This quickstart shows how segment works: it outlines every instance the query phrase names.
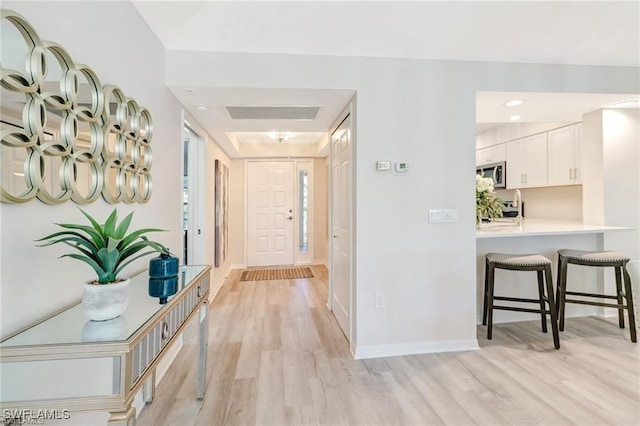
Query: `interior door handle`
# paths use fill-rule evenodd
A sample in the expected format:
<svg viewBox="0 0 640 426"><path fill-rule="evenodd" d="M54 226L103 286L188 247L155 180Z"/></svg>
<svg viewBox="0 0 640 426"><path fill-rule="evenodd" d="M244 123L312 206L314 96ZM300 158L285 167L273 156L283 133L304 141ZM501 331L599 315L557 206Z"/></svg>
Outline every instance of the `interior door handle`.
<svg viewBox="0 0 640 426"><path fill-rule="evenodd" d="M289 221L293 220L293 216L289 216L288 215L287 220L291 220Z"/></svg>

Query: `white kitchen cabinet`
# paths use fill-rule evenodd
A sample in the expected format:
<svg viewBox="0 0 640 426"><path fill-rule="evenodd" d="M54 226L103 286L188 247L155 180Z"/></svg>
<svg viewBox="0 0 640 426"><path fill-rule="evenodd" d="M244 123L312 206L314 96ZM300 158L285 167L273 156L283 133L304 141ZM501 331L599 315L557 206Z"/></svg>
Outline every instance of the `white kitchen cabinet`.
<svg viewBox="0 0 640 426"><path fill-rule="evenodd" d="M506 145L506 161L507 177L506 184L508 189L539 187L547 186L547 132L535 135L509 142Z"/></svg>
<svg viewBox="0 0 640 426"><path fill-rule="evenodd" d="M548 186L573 185L582 183L581 179L580 160L581 136L581 123L553 130L548 132Z"/></svg>
<svg viewBox="0 0 640 426"><path fill-rule="evenodd" d="M506 157L506 152L504 143L480 149L476 150L476 166L479 166L499 162L505 161Z"/></svg>

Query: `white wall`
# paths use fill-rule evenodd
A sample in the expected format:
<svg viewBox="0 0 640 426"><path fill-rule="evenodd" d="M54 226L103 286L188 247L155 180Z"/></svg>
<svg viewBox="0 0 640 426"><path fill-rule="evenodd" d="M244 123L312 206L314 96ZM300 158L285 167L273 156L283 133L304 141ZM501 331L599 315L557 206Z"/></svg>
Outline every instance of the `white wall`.
<svg viewBox="0 0 640 426"><path fill-rule="evenodd" d="M181 152L182 138L181 106L164 84L165 50L131 3L125 2L3 2L2 7L20 13L31 23L42 39L55 42L63 46L76 63L86 64L95 71L103 84L113 84L119 86L127 96L136 100L150 111L153 119L154 135L152 142L153 162L151 173L153 180L153 195L147 204L116 205L121 217L130 212L135 211L132 227L156 227L167 229L166 233L154 235L155 239L174 249L182 246L181 205L182 201ZM0 204L1 225L0 318L0 336L6 336L64 307L80 300L82 292L82 283L92 278L93 272L89 267L69 259L57 259L66 250L62 247L36 248L33 240L55 231L53 222L77 222L84 219L72 201L61 205L47 205L35 200L25 204ZM67 424L104 424L109 413L73 413ZM104 220L114 207L101 199L82 208L97 218ZM149 258L142 258L126 269L124 273L134 273L147 267ZM46 380L46 377L23 377L27 381Z"/></svg>
<svg viewBox="0 0 640 426"><path fill-rule="evenodd" d="M308 143L284 143L271 143L267 144L249 143L239 144L239 152L242 157L256 158L265 157L269 157L273 158L277 157L281 158L294 157L314 157L318 156L319 148L323 148L324 144ZM321 141L326 140L323 137Z"/></svg>
<svg viewBox="0 0 640 426"><path fill-rule="evenodd" d="M640 223L638 219L640 214L640 187L636 184L640 170L640 109L604 109L585 114L583 122L583 148L582 152L583 170L588 168L589 173L583 175L584 209L585 223L602 224L616 226L631 227L633 231L606 233L605 248L625 252L634 260L640 259Z"/></svg>
<svg viewBox="0 0 640 426"><path fill-rule="evenodd" d="M618 250L626 253L635 260L640 259L640 223L638 219L640 212L640 188L637 183L640 172L640 109L606 109L602 111L603 133L603 142L604 196L603 202L605 219L607 225L632 227L633 231L622 233L615 233L607 234L605 241L605 248Z"/></svg>
<svg viewBox="0 0 640 426"><path fill-rule="evenodd" d="M356 210L357 224L355 268L357 279L357 347L365 351L372 346L396 352L475 346L476 249L473 198L475 151L475 100L477 91L498 91L628 93L639 93L638 68L625 68L386 59L318 56L192 52L168 51L167 84L192 86L344 89L357 90ZM411 162L411 173L405 176L377 173L373 164L380 159ZM434 208L456 208L459 212L458 224L428 224L427 211ZM386 309L374 309L376 291L386 292Z"/></svg>
<svg viewBox="0 0 640 426"><path fill-rule="evenodd" d="M585 114L583 120L583 137L582 162L591 168L590 174L583 174L585 223L603 224L633 228L632 230L606 233L603 243L605 249L619 251L629 255L632 260L629 265L629 270L634 286L634 297L636 301L636 313L638 308L637 302L640 289L640 188L637 184L640 173L640 109L604 109ZM608 294L615 294L615 283L612 271L606 271L600 275L601 288ZM606 314L611 315L616 312L608 309Z"/></svg>
<svg viewBox="0 0 640 426"><path fill-rule="evenodd" d="M244 215L245 207L245 159L232 159L230 171L230 210L237 213L231 215L229 224L230 246L231 267L241 268L246 266L244 250L245 244L245 219Z"/></svg>
<svg viewBox="0 0 640 426"><path fill-rule="evenodd" d="M214 139L209 135L201 124L191 115L185 112L185 118L192 128L205 141L206 147L205 149L206 155L204 179L204 220L202 226L204 236L205 246L204 263L212 266L211 277L211 292L213 296L222 284L230 269L234 261L231 247L234 234L231 233L231 226L229 223L229 253L224 261L219 267L214 267L215 252L215 159L219 160L230 168L230 176L232 176L231 158L222 150ZM230 181L230 204L233 192L231 188L232 183ZM231 205L228 211L233 212Z"/></svg>
<svg viewBox="0 0 640 426"><path fill-rule="evenodd" d="M640 188L637 184L640 171L640 109L602 109L603 137L602 141L603 151L604 189L603 207L605 221L608 225L627 226L634 230L605 234L604 249L620 251L630 256L632 260L629 266L629 271L633 281L635 293L636 315L638 311L638 301L640 285L640 278L638 274L638 264L640 260L640 223L638 219L640 214ZM615 294L615 281L611 272L606 272L605 277L605 288L608 294ZM609 315L615 315L615 310L607 309Z"/></svg>
<svg viewBox="0 0 640 426"><path fill-rule="evenodd" d="M130 3L118 2L109 3L83 2L65 3L65 7L54 2L3 2L2 7L22 14L34 27L42 39L60 43L75 61L92 67L104 84L117 84L126 95L135 99L152 113L154 124L152 177L154 187L151 199L148 204L117 205L121 217L135 210L132 227L152 226L165 229L169 232L155 235L156 239L172 248L181 246L181 181L179 160L182 156L180 105L164 84L165 50ZM2 234L0 243L2 248L1 273L1 335L5 336L80 299L83 282L92 278L93 272L89 267L70 259L57 259L65 251L64 247L35 248L34 240L55 231L53 222L77 222L84 219L72 201L61 205L47 205L35 200L25 204L0 204ZM96 217L104 220L113 207L101 199L82 208ZM131 273L146 268L149 258L142 258L125 271Z"/></svg>
<svg viewBox="0 0 640 426"><path fill-rule="evenodd" d="M314 250L315 262L328 265L328 168L328 158L317 158L314 162L314 194L315 198L314 203Z"/></svg>

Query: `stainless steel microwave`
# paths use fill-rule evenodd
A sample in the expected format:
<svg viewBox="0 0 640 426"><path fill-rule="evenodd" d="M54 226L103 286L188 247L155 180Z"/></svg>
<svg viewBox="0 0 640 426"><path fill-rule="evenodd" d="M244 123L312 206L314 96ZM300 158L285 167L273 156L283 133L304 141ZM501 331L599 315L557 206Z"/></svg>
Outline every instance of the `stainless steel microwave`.
<svg viewBox="0 0 640 426"><path fill-rule="evenodd" d="M494 181L494 188L499 189L506 189L506 163L505 161L478 166L476 168L476 174L492 178Z"/></svg>

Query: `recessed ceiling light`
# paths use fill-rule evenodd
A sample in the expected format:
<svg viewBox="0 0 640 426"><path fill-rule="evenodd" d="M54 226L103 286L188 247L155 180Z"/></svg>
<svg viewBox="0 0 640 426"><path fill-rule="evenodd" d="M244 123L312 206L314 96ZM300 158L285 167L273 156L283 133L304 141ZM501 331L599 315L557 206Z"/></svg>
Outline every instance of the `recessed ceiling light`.
<svg viewBox="0 0 640 426"><path fill-rule="evenodd" d="M611 107L618 108L636 108L640 106L640 104L638 100L625 100L627 101L622 101L611 105Z"/></svg>
<svg viewBox="0 0 640 426"><path fill-rule="evenodd" d="M201 111L206 111L210 108L208 106L204 105L198 105L200 106L196 106L196 110Z"/></svg>
<svg viewBox="0 0 640 426"><path fill-rule="evenodd" d="M521 116L519 115L513 115L509 117L509 120L512 121L517 121L521 119Z"/></svg>
<svg viewBox="0 0 640 426"><path fill-rule="evenodd" d="M524 103L524 100L518 99L514 99L505 103L505 106L509 107L513 107L518 106Z"/></svg>

